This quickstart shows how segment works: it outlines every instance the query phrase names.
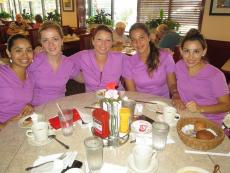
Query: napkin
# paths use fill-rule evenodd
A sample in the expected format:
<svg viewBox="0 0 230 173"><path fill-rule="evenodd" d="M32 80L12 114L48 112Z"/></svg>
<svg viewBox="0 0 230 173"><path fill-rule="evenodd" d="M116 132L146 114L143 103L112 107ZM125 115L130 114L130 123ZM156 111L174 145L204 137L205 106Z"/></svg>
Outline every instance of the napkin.
<svg viewBox="0 0 230 173"><path fill-rule="evenodd" d="M48 163L44 165L37 168L32 169L31 173L59 173L64 169L68 167L66 166L71 166L73 163L77 155L77 152L75 151L73 152L67 152L67 153L66 157L62 160L57 159L59 156L63 154L63 153L56 154L44 156L39 156L37 160L34 161L33 166L35 166L42 163L53 160L55 162Z"/></svg>
<svg viewBox="0 0 230 173"><path fill-rule="evenodd" d="M62 127L61 126L60 121L58 116L56 116L54 117L49 119L50 124L54 129L58 129ZM80 116L77 110L74 108L73 110L72 108L73 114L73 122L75 122L79 120L80 118Z"/></svg>
<svg viewBox="0 0 230 173"><path fill-rule="evenodd" d="M128 169L127 167L122 166L108 163L104 163L100 171L100 173L127 173Z"/></svg>

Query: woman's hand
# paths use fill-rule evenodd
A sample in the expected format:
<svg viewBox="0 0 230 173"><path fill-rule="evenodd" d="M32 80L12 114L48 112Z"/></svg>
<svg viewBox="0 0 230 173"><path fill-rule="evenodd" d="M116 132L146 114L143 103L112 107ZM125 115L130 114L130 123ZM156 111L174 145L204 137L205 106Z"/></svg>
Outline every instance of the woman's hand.
<svg viewBox="0 0 230 173"><path fill-rule="evenodd" d="M33 113L34 109L32 105L31 104L27 104L22 110L19 115L21 117L28 115L32 113Z"/></svg>
<svg viewBox="0 0 230 173"><path fill-rule="evenodd" d="M173 98L172 96L172 104L178 111L178 112L182 111L186 109L186 107L182 100L179 98Z"/></svg>
<svg viewBox="0 0 230 173"><path fill-rule="evenodd" d="M191 112L202 112L200 111L200 107L195 101L191 101L186 104L186 108Z"/></svg>

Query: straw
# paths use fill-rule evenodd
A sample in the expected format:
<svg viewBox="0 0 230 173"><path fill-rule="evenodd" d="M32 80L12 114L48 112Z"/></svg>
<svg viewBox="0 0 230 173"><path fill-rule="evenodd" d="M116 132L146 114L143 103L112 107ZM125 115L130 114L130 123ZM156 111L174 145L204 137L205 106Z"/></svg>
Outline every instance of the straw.
<svg viewBox="0 0 230 173"><path fill-rule="evenodd" d="M66 121L66 119L58 103L56 103L57 106L59 111L60 111L61 114L64 120Z"/></svg>

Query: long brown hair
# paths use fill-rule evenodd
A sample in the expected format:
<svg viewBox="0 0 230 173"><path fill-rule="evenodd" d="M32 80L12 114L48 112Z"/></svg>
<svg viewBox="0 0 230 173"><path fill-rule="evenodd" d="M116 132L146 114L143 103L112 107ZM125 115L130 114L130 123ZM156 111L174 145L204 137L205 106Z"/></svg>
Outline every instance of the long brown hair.
<svg viewBox="0 0 230 173"><path fill-rule="evenodd" d="M147 59L146 63L148 70L149 75L158 67L159 61L159 50L155 45L155 44L150 41L149 42L150 52ZM135 29L140 29L144 31L149 37L150 35L150 33L148 29L145 24L141 23L136 23L132 25L129 31L129 35L131 36L132 31L137 30Z"/></svg>

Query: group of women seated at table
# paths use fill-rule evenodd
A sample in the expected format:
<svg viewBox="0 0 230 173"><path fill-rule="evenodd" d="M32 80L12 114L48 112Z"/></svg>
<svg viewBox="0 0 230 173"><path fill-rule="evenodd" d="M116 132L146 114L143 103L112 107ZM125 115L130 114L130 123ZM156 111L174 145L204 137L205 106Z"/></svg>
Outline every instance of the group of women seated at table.
<svg viewBox="0 0 230 173"><path fill-rule="evenodd" d="M182 42L180 50L183 58L176 65L171 55L155 46L150 40L150 35L148 30L144 24L140 23L135 23L130 29L129 34L131 41L131 45L136 49L136 54L132 56L128 56L119 52L115 52L111 51L113 43L113 34L111 29L105 25L101 25L96 28L92 39L93 49L81 51L67 58L62 54L63 34L60 26L52 22L46 22L39 28L39 36L42 47L42 51L33 56L33 51L30 43L25 36L18 34L11 36L8 41L7 52L10 58L10 65L0 65L0 124L2 127L11 119L19 118L33 112L33 106L41 105L65 96L66 84L69 79L74 79L77 75L82 75L87 92L94 91L105 88L108 83L115 82L119 90L124 90L121 81L122 77L125 82L125 86L127 90L147 93L168 98L171 96L173 105L180 111L186 108L193 112L201 112L209 119L221 124L225 113L230 110L230 101L229 90L224 76L222 72L213 66L209 64L205 58L207 47L204 37L196 29L192 29L187 33Z"/></svg>

